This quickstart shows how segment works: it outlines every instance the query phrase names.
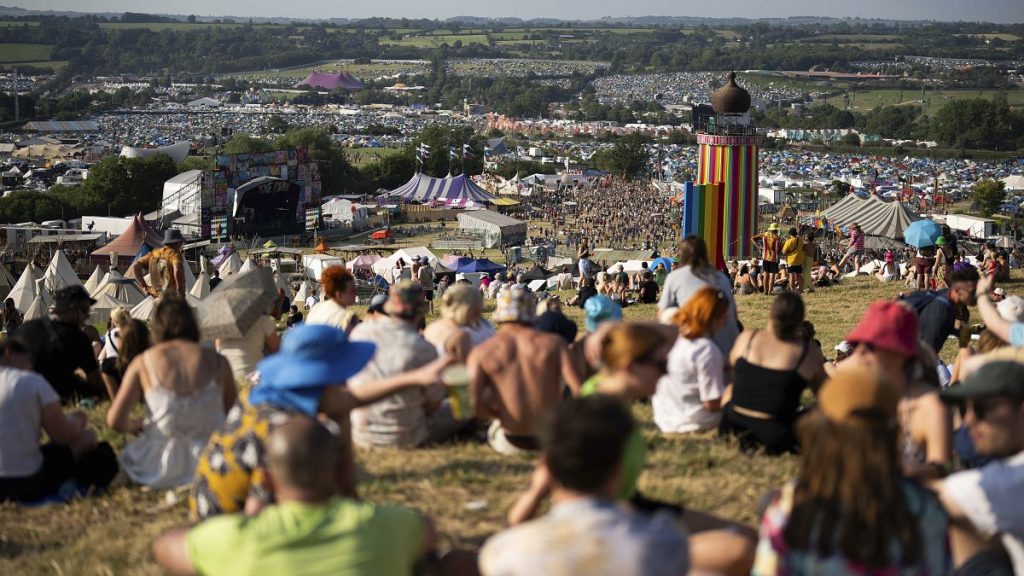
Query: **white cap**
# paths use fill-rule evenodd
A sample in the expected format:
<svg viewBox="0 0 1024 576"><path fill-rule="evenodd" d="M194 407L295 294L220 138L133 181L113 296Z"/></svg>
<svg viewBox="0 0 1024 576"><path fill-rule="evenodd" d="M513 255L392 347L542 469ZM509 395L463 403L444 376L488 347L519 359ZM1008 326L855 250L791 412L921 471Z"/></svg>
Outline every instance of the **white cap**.
<svg viewBox="0 0 1024 576"><path fill-rule="evenodd" d="M835 351L843 353L848 354L852 353L854 349L853 345L845 340L843 340L838 344L834 347Z"/></svg>

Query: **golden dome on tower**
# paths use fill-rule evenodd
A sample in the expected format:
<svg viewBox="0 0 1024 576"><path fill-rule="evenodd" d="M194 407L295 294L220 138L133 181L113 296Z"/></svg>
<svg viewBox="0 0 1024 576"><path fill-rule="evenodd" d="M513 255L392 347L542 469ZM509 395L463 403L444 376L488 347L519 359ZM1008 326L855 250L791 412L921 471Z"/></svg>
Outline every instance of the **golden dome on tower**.
<svg viewBox="0 0 1024 576"><path fill-rule="evenodd" d="M728 75L728 83L714 92L711 97L711 102L714 112L720 114L742 114L748 112L751 105L751 97L748 91L736 84L736 76L735 72L731 71Z"/></svg>

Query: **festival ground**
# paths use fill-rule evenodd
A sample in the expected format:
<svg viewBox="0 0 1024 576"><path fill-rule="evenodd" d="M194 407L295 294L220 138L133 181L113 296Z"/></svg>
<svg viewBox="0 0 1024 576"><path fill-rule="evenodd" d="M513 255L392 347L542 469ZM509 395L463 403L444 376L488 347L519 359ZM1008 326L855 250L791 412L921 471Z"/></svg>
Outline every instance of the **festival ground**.
<svg viewBox="0 0 1024 576"><path fill-rule="evenodd" d="M65 505L26 509L10 504L0 505L0 574L160 574L149 550L154 538L160 531L187 522L186 492L176 492L176 497L133 486L113 489L110 494ZM482 443L463 442L409 451L359 452L361 495L374 501L402 503L433 516L444 541L455 547L474 549L503 526L505 513L519 491L528 485L532 462L499 456ZM709 434L669 437L658 433L651 420L650 404L638 404L633 409L643 426L649 448L647 466L639 482L641 490L653 497L674 502L751 524L756 522L758 506L766 492L778 486L796 470L796 457L744 456L736 447ZM808 319L814 323L827 357L834 345L851 329L871 300L895 297L903 284L884 284L865 276L806 295ZM765 327L770 297L756 295L737 297L739 317L748 328ZM119 449L125 439L102 425L108 402L87 410L93 426ZM654 305L634 305L624 310L626 320L651 320L657 312ZM1021 293L1024 281L1018 270L1013 281L1005 286L1012 293ZM949 341L942 356L951 362L956 346ZM582 325L581 310L567 308L568 315ZM486 314L493 310L493 301L488 301Z"/></svg>

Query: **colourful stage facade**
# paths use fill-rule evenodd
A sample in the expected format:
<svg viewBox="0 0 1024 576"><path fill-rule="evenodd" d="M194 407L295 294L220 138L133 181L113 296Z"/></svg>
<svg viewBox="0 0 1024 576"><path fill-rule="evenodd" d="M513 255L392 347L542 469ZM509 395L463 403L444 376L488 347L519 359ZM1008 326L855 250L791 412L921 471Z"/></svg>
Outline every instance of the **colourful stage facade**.
<svg viewBox="0 0 1024 576"><path fill-rule="evenodd" d="M751 238L757 233L759 210L758 186L759 176L759 136L752 134L697 134L697 141L699 146L697 180L698 185L719 184L723 191L724 203L719 222L723 260L748 259L756 254ZM683 210L689 210L688 204Z"/></svg>

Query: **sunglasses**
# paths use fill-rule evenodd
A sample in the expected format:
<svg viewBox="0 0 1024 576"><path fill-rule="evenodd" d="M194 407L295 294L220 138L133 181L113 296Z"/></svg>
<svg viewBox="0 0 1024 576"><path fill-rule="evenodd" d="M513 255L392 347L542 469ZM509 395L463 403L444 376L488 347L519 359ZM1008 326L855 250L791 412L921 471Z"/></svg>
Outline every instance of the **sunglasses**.
<svg viewBox="0 0 1024 576"><path fill-rule="evenodd" d="M983 421L989 413L1000 405L1010 401L1003 398L989 398L991 399L967 401L967 403L960 406L960 413L962 418L966 415L968 408L974 413L975 418L979 421Z"/></svg>

